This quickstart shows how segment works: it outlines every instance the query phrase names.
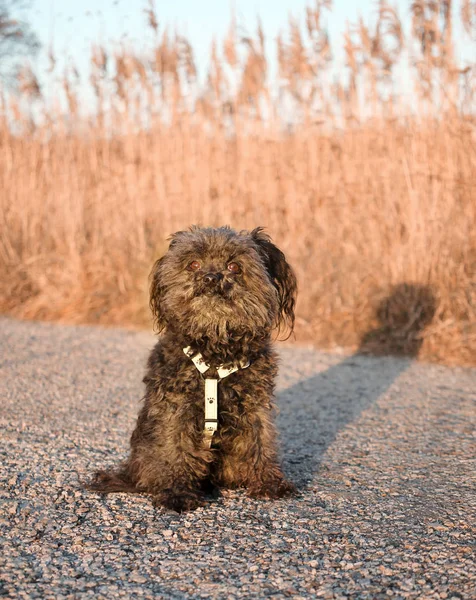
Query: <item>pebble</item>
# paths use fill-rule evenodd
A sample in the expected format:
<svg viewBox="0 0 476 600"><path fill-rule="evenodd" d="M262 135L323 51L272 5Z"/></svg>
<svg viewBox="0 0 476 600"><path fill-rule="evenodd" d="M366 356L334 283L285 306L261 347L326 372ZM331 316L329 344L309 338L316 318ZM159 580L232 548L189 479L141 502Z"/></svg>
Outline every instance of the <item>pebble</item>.
<svg viewBox="0 0 476 600"><path fill-rule="evenodd" d="M9 598L245 598L357 598L365 600L392 598L461 600L475 598L476 578L474 549L476 502L474 436L476 370L424 364L405 359L334 355L295 346L280 346L281 368L276 398L280 409L277 422L285 472L300 490L295 498L273 502L248 499L243 491L230 491L193 513L178 515L153 508L149 497L119 494L103 497L83 490L81 484L95 469L115 465L125 457L143 389L141 382L148 351L154 340L149 334L90 327L73 327L0 319L0 376L3 501L0 507L0 527L3 543L0 559L0 595Z"/></svg>

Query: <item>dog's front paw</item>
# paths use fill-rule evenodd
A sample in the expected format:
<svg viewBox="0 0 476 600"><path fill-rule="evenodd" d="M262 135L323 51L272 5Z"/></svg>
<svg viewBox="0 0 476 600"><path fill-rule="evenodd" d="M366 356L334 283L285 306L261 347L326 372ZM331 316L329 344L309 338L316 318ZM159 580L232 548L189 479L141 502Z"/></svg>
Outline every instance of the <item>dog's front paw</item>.
<svg viewBox="0 0 476 600"><path fill-rule="evenodd" d="M253 486L248 489L248 494L251 498L266 499L276 499L292 495L296 493L295 485L283 479L278 479L276 480L262 482L260 485Z"/></svg>
<svg viewBox="0 0 476 600"><path fill-rule="evenodd" d="M178 513L194 510L200 506L204 506L204 498L202 494L193 491L183 490L178 491L172 489L168 489L162 491L155 496L152 503L157 507L160 506Z"/></svg>

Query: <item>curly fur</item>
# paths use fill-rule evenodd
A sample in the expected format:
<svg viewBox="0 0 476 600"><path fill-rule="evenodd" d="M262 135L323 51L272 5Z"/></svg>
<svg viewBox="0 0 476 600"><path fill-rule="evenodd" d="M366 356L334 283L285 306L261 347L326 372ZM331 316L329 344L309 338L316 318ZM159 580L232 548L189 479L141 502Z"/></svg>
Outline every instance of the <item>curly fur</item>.
<svg viewBox="0 0 476 600"><path fill-rule="evenodd" d="M270 343L273 329L287 326L292 332L297 289L295 276L284 255L261 228L248 232L236 232L230 228L193 228L173 234L168 252L156 262L151 273L150 304L157 329L162 333L149 358L144 382L146 386L145 399L132 435L130 456L117 472L97 472L89 488L101 492L142 492L152 494L155 503L178 512L195 508L204 503L206 491L219 488L245 487L251 497L277 498L293 492L293 486L285 480L277 460L276 437L272 419L277 359ZM181 349L189 345L212 366L206 377L214 376L219 365L229 366L243 359L252 361L249 368L235 372L219 383L219 426L210 449L205 447L203 439L204 417L204 384L194 365ZM232 261L239 265L240 273L230 272L227 267ZM201 267L193 272L188 265L197 260ZM217 275L212 281L207 281L206 274Z"/></svg>

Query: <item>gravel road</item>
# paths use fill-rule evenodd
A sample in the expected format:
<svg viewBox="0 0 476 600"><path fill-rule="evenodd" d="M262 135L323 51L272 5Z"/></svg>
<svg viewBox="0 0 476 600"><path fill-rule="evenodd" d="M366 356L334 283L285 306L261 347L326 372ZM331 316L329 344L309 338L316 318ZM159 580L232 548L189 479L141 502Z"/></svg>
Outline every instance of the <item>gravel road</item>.
<svg viewBox="0 0 476 600"><path fill-rule="evenodd" d="M330 355L304 348L281 347L282 363L278 389L279 427L285 472L300 488L300 495L292 500L254 501L235 491L195 512L181 515L153 509L149 498L118 494L104 497L82 490L78 482L97 468L115 464L125 456L141 397L144 362L154 339L148 334L88 327L74 327L0 320L0 376L2 451L0 594L9 598L317 598L476 598L475 535L476 511L475 452L476 370L423 364L404 359Z"/></svg>

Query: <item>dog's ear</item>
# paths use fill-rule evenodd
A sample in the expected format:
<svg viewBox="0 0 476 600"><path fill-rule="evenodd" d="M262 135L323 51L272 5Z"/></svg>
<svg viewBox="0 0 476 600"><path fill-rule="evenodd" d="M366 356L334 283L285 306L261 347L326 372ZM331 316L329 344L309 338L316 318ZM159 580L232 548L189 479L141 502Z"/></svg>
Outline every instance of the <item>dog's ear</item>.
<svg viewBox="0 0 476 600"><path fill-rule="evenodd" d="M163 311L163 298L164 292L163 279L164 275L163 272L166 255L164 255L154 263L149 277L150 283L150 297L149 304L153 317L154 329L158 332L162 331L166 324Z"/></svg>
<svg viewBox="0 0 476 600"><path fill-rule="evenodd" d="M154 328L157 332L161 332L165 328L166 324L164 309L164 305L165 281L169 280L171 275L168 268L167 256L176 246L189 232L185 231L179 231L168 237L169 245L167 252L160 258L156 261L152 268L149 279L150 283L149 291L150 295L149 305L153 316ZM193 231L194 227L191 227L189 231Z"/></svg>
<svg viewBox="0 0 476 600"><path fill-rule="evenodd" d="M278 329L286 325L289 329L289 336L292 332L294 327L295 316L294 312L297 294L297 284L296 277L292 268L287 262L284 254L277 246L273 244L270 237L263 230L263 228L259 227L251 231L251 236L257 247L259 253L267 270L269 276L278 293L279 305L279 312L277 322Z"/></svg>
<svg viewBox="0 0 476 600"><path fill-rule="evenodd" d="M192 226L188 231L179 231L173 234L168 238L169 242L169 246L167 252L160 258L156 261L152 268L149 279L150 283L149 291L150 295L149 305L153 316L154 328L157 332L161 332L167 324L165 315L164 306L165 282L170 280L171 275L168 258L169 253L172 250L192 232L200 228L196 226Z"/></svg>
<svg viewBox="0 0 476 600"><path fill-rule="evenodd" d="M154 263L149 277L150 285L149 289L150 295L149 305L152 313L153 318L154 328L157 332L161 332L166 327L166 322L163 305L165 288L164 283L167 279L167 255L176 245L185 232L179 231L169 237L169 246L166 253Z"/></svg>

